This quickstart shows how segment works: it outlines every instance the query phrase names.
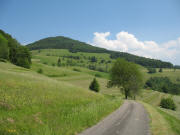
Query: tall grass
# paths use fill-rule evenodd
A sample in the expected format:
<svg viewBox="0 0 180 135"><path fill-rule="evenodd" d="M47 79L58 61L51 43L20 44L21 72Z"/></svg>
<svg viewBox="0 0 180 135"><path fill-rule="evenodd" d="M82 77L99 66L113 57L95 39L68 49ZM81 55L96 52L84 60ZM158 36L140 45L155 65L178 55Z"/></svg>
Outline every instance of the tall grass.
<svg viewBox="0 0 180 135"><path fill-rule="evenodd" d="M61 135L59 134L68 135L75 134L92 125L96 123L101 119L114 110L119 107L122 102L121 98L112 98L83 89L70 84L52 79L45 76L32 71L23 69L10 64L0 63L0 128L0 135L5 135Z"/></svg>

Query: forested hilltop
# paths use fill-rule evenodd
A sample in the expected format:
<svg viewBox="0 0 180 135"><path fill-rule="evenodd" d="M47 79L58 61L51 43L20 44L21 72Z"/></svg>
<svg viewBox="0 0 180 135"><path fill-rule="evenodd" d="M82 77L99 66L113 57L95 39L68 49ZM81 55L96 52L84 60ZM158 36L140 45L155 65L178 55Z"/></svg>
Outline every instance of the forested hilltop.
<svg viewBox="0 0 180 135"><path fill-rule="evenodd" d="M30 68L31 62L31 55L28 48L25 46L20 45L20 43L9 34L6 33L2 30L0 30L0 61L7 62L5 61L10 61L12 63L16 65L21 66L25 68Z"/></svg>
<svg viewBox="0 0 180 135"><path fill-rule="evenodd" d="M126 59L128 61L136 63L146 67L163 68L172 68L173 66L174 65L169 62L166 62L159 60L142 57L134 55L127 53L122 52L112 51L105 49L93 46L86 43L75 40L66 37L60 36L56 36L58 37L49 37L35 42L27 45L27 46L30 50L49 49L68 49L69 51L74 53L79 52L99 53L108 53L112 59L115 59L119 57Z"/></svg>

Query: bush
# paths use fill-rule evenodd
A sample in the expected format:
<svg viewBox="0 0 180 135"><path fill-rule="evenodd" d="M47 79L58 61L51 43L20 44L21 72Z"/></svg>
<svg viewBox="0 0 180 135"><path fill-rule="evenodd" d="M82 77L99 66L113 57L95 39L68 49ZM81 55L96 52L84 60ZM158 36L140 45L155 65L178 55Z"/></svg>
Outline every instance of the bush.
<svg viewBox="0 0 180 135"><path fill-rule="evenodd" d="M52 66L56 66L56 64L54 63L52 63Z"/></svg>
<svg viewBox="0 0 180 135"><path fill-rule="evenodd" d="M73 68L73 71L81 72L81 70L77 68Z"/></svg>
<svg viewBox="0 0 180 135"><path fill-rule="evenodd" d="M0 58L0 62L5 62L6 64L7 60L6 59Z"/></svg>
<svg viewBox="0 0 180 135"><path fill-rule="evenodd" d="M100 91L100 87L98 81L97 82L96 78L94 78L89 87L89 89L93 91L98 92Z"/></svg>
<svg viewBox="0 0 180 135"><path fill-rule="evenodd" d="M100 72L104 72L106 71L102 68L100 66L97 70Z"/></svg>
<svg viewBox="0 0 180 135"><path fill-rule="evenodd" d="M36 71L41 74L43 73L43 70L41 68Z"/></svg>
<svg viewBox="0 0 180 135"><path fill-rule="evenodd" d="M168 98L163 98L162 100L161 98L160 106L163 108L174 110L176 110L176 106L173 100L174 99Z"/></svg>
<svg viewBox="0 0 180 135"><path fill-rule="evenodd" d="M48 65L48 63L47 62L43 62L43 64Z"/></svg>
<svg viewBox="0 0 180 135"><path fill-rule="evenodd" d="M162 67L161 69L160 67L159 72L163 72Z"/></svg>
<svg viewBox="0 0 180 135"><path fill-rule="evenodd" d="M156 69L154 68L148 68L148 73L153 74L151 73L156 73Z"/></svg>
<svg viewBox="0 0 180 135"><path fill-rule="evenodd" d="M102 77L100 74L96 73L95 76L96 77Z"/></svg>

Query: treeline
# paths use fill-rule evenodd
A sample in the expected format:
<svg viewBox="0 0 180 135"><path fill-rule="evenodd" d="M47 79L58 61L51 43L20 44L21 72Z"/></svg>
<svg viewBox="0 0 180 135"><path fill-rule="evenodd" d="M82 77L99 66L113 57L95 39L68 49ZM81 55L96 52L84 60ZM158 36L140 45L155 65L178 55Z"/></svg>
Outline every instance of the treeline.
<svg viewBox="0 0 180 135"><path fill-rule="evenodd" d="M152 77L148 80L147 81L145 85L145 88L149 88L148 87L152 89L153 90L162 92L167 93L173 94L177 95L175 94L180 94L180 84L178 84L172 83L168 77Z"/></svg>
<svg viewBox="0 0 180 135"><path fill-rule="evenodd" d="M174 68L176 69L180 69L180 65L175 65Z"/></svg>
<svg viewBox="0 0 180 135"><path fill-rule="evenodd" d="M172 68L173 66L174 65L169 62L166 62L159 60L147 58L134 55L126 53L120 52L122 53L116 52L112 52L110 56L113 60L114 59L121 57L119 58L123 58L127 60L128 61L133 62L140 65L147 67L158 68Z"/></svg>
<svg viewBox="0 0 180 135"><path fill-rule="evenodd" d="M127 60L128 61L136 63L146 67L163 68L172 68L173 66L172 64L168 62L164 62L159 60L152 59L138 56L127 53L121 52L111 51L101 48L90 45L86 43L75 40L68 38L60 36L56 36L58 37L51 37L43 39L27 45L27 46L30 50L47 49L67 49L71 52L73 53L80 52L99 53L108 53L112 59L123 58Z"/></svg>
<svg viewBox="0 0 180 135"><path fill-rule="evenodd" d="M25 68L30 68L31 62L31 55L28 48L24 46L20 45L16 39L12 38L12 36L6 33L2 30L0 30L0 60L3 61L7 60L16 65L21 66Z"/></svg>

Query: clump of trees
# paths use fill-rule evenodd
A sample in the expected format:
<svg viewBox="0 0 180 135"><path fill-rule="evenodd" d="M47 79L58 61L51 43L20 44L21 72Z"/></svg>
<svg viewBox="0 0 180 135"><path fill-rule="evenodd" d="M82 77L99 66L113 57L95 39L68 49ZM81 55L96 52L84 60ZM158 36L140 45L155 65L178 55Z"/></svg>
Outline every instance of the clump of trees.
<svg viewBox="0 0 180 135"><path fill-rule="evenodd" d="M8 34L1 30L0 31L0 59L4 59L8 60L12 63L16 65L21 66L25 68L30 68L31 62L31 54L29 50L25 46L21 46L16 39L12 38L11 35Z"/></svg>
<svg viewBox="0 0 180 135"><path fill-rule="evenodd" d="M129 96L134 97L135 100L136 95L140 92L140 88L141 88L143 83L142 79L142 75L139 69L136 65L137 64L131 63L123 59L118 58L114 64L113 65L110 74L110 79L107 85L108 87L112 87L114 86L120 88L120 89L125 95L126 100L128 97Z"/></svg>
<svg viewBox="0 0 180 135"><path fill-rule="evenodd" d="M98 92L100 91L100 86L97 80L95 79L97 78L94 78L89 87L89 89L93 91Z"/></svg>
<svg viewBox="0 0 180 135"><path fill-rule="evenodd" d="M176 106L172 98L163 98L162 100L161 98L160 106L163 108L174 110L176 110Z"/></svg>
<svg viewBox="0 0 180 135"><path fill-rule="evenodd" d="M148 73L153 74L151 73L156 73L156 69L154 68L146 68L148 69Z"/></svg>
<svg viewBox="0 0 180 135"><path fill-rule="evenodd" d="M175 94L180 94L180 85L178 84L172 83L168 77L152 77L148 79L145 84L145 88L149 88L148 87L152 89L153 90L162 92L166 93Z"/></svg>

